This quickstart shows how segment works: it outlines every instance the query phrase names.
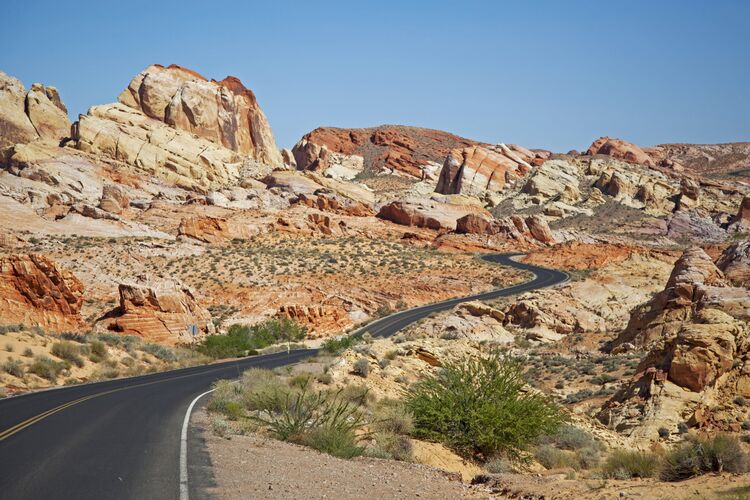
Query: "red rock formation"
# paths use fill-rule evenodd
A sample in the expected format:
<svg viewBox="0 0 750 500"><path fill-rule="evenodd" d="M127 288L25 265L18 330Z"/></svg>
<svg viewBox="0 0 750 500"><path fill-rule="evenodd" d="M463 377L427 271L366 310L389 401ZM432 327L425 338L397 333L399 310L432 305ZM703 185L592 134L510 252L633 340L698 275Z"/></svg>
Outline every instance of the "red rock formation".
<svg viewBox="0 0 750 500"><path fill-rule="evenodd" d="M160 65L152 65L136 76L119 98L120 102L133 108L139 109L149 117L162 121L176 128L187 131L239 153L276 167L284 166L281 154L277 148L269 124L252 91L246 88L237 77L229 76L220 81L210 81L193 71L173 65L166 68Z"/></svg>
<svg viewBox="0 0 750 500"><path fill-rule="evenodd" d="M318 128L305 135L293 150L298 169L320 168L320 151L324 145L328 151L349 155L358 155L364 158L365 168L375 172L390 169L419 178L422 174L422 167L431 162L442 162L451 150L478 144L477 142L462 138L442 131L402 126L381 126L376 128L356 129Z"/></svg>
<svg viewBox="0 0 750 500"><path fill-rule="evenodd" d="M437 185L436 192L444 194L479 194L485 191L500 191L506 184L519 178L532 167L528 162L534 158L534 153L514 145L515 150L503 144L496 147L474 146L452 150L446 158L443 165Z"/></svg>
<svg viewBox="0 0 750 500"><path fill-rule="evenodd" d="M199 335L213 333L214 329L209 312L201 306L188 288L174 281L166 280L150 283L141 280L137 283L123 283L118 286L120 305L117 316L108 328L129 335L137 335L151 342L170 344L189 342L193 340L188 328L195 324Z"/></svg>
<svg viewBox="0 0 750 500"><path fill-rule="evenodd" d="M80 326L80 312L83 301L83 285L71 271L59 267L50 259L42 255L31 254L27 255L12 255L0 257L0 323L23 323L27 325L39 325L43 327L58 330Z"/></svg>
<svg viewBox="0 0 750 500"><path fill-rule="evenodd" d="M489 213L482 208L472 205L463 205L444 202L426 198L411 198L392 202L381 207L377 217L402 225L427 228L438 230L444 229L451 230L456 230L457 220L469 214L476 214L489 218Z"/></svg>
<svg viewBox="0 0 750 500"><path fill-rule="evenodd" d="M373 210L363 203L338 196L334 194L319 194L315 195L301 194L291 203L302 204L323 211L338 213L343 215L347 215L361 217L365 217L374 215Z"/></svg>
<svg viewBox="0 0 750 500"><path fill-rule="evenodd" d="M246 239L254 235L248 225L222 218L207 216L196 216L182 219L178 229L178 235L191 238L208 243L219 243L228 241L234 239Z"/></svg>
<svg viewBox="0 0 750 500"><path fill-rule="evenodd" d="M534 241L546 244L554 243L554 237L545 219L538 216L531 216L524 218L516 215L501 219L493 219L475 214L469 214L457 220L456 227L457 233L473 234L501 235L507 238L524 241Z"/></svg>
<svg viewBox="0 0 750 500"><path fill-rule="evenodd" d="M644 152L641 148L636 145L620 139L605 137L601 137L592 143L586 153L588 155L594 155L598 154L607 155L630 162L645 165L653 166L654 163L650 156Z"/></svg>

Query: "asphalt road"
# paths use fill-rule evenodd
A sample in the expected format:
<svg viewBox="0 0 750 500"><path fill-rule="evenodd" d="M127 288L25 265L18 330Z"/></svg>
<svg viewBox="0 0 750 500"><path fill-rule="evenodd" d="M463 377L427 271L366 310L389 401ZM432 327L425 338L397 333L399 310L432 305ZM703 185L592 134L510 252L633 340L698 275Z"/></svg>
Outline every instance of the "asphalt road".
<svg viewBox="0 0 750 500"><path fill-rule="evenodd" d="M318 353L312 349L258 356L246 359L141 376L37 392L0 400L0 499L179 499L179 471L180 433L186 409L195 396L207 390L215 380L235 378L250 367L272 368L295 363ZM484 259L535 273L536 277L525 283L469 297L455 299L403 311L371 323L364 328L375 336L388 336L433 312L448 309L463 301L491 299L553 285L568 280L565 273L514 262L509 255L488 255Z"/></svg>

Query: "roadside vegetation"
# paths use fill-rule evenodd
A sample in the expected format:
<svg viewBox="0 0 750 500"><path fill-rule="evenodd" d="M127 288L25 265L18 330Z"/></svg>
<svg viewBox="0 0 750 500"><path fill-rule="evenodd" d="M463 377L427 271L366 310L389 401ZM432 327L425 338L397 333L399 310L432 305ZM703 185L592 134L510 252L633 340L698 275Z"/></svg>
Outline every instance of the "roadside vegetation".
<svg viewBox="0 0 750 500"><path fill-rule="evenodd" d="M278 344L284 344L290 347L294 343L303 340L306 335L306 329L289 318L283 318L270 320L251 326L236 324L231 326L226 334L206 336L197 347L198 352L215 359L239 357L258 354L260 350Z"/></svg>

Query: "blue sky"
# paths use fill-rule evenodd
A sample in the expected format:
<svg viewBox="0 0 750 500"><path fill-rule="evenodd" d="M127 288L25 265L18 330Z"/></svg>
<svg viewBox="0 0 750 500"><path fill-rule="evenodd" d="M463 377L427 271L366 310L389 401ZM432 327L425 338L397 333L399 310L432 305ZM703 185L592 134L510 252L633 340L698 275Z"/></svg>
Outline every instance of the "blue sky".
<svg viewBox="0 0 750 500"><path fill-rule="evenodd" d="M555 150L582 149L600 135L618 136L643 145L671 142L713 143L750 140L750 1L464 1L360 1L170 2L132 0L125 2L7 2L0 37L0 69L21 79L27 86L36 81L57 86L73 117L92 105L113 102L132 77L150 63L181 64L214 79L234 74L255 91L281 146L291 147L304 133L318 126L361 127L386 123L431 127L490 142L509 142Z"/></svg>

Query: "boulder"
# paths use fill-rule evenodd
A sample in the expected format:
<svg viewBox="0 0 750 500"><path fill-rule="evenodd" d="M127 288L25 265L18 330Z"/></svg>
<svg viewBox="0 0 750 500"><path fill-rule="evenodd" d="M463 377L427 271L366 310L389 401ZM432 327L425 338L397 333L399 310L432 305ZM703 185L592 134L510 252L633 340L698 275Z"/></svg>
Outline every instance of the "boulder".
<svg viewBox="0 0 750 500"><path fill-rule="evenodd" d="M190 289L176 281L170 280L152 281L141 277L138 281L119 284L118 288L120 305L115 318L108 328L126 335L137 335L148 341L168 344L187 343L193 341L192 329L194 325L198 336L213 333L214 329L210 313L200 305Z"/></svg>
<svg viewBox="0 0 750 500"><path fill-rule="evenodd" d="M209 80L193 71L174 65L165 68L160 65L152 65L136 75L120 96L119 101L177 129L186 131L236 152L275 167L282 167L284 163L280 152L277 148L269 124L252 91L246 88L239 79L230 75L221 81Z"/></svg>
<svg viewBox="0 0 750 500"><path fill-rule="evenodd" d="M641 148L636 145L620 139L605 137L601 137L592 143L585 154L590 155L596 155L598 154L611 156L629 162L644 165L653 166L653 161L649 155L644 152Z"/></svg>
<svg viewBox="0 0 750 500"><path fill-rule="evenodd" d="M130 200L126 192L121 186L109 184L104 186L102 196L99 204L99 208L108 212L115 214L122 214L130 206Z"/></svg>
<svg viewBox="0 0 750 500"><path fill-rule="evenodd" d="M3 323L23 323L27 325L38 325L58 331L65 328L81 327L80 313L83 302L83 285L71 271L60 267L46 256L34 254L0 256L0 317Z"/></svg>
<svg viewBox="0 0 750 500"><path fill-rule="evenodd" d="M684 176L681 180L680 189L680 194L678 195L678 199L676 207L677 210L689 210L695 208L699 205L700 189L699 183L694 180Z"/></svg>

